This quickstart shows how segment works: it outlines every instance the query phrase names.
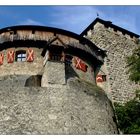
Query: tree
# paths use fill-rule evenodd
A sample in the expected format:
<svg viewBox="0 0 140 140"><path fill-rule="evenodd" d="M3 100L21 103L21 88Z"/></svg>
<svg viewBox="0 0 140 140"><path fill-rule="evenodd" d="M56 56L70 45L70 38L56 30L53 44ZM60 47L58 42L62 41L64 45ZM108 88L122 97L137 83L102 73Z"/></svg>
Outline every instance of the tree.
<svg viewBox="0 0 140 140"><path fill-rule="evenodd" d="M138 89L135 91L136 97L132 100L123 105L117 104L115 104L115 111L117 116L118 122L118 126L123 133L126 134L140 134L140 93L140 89ZM138 46L133 52L131 56L127 58L128 70L130 80L134 81L134 82L139 84L140 82L140 43Z"/></svg>
<svg viewBox="0 0 140 140"><path fill-rule="evenodd" d="M140 134L140 102L134 99L135 100L132 100L126 103L125 105L115 104L115 111L117 116L118 122L118 126L123 133L126 134Z"/></svg>
<svg viewBox="0 0 140 140"><path fill-rule="evenodd" d="M129 57L127 59L128 66L129 70L128 71L130 75L129 76L130 80L131 80L137 83L140 83L140 43L137 48L133 51L133 54Z"/></svg>

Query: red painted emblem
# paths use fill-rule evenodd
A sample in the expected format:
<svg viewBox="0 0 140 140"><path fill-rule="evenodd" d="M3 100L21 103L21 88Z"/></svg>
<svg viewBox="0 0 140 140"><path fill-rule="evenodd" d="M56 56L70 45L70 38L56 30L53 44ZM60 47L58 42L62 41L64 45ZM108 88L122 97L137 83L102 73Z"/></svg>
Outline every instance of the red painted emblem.
<svg viewBox="0 0 140 140"><path fill-rule="evenodd" d="M9 63L13 63L14 61L14 54L15 54L13 50L9 50L11 51L8 51L7 56L7 62Z"/></svg>
<svg viewBox="0 0 140 140"><path fill-rule="evenodd" d="M87 70L87 66L82 60L77 57L74 58L75 62L75 67L78 69L83 71L84 72L88 71Z"/></svg>
<svg viewBox="0 0 140 140"><path fill-rule="evenodd" d="M2 53L0 53L0 65L2 65L4 60L4 54Z"/></svg>
<svg viewBox="0 0 140 140"><path fill-rule="evenodd" d="M32 49L28 49L27 52L27 62L33 62L34 58L34 51Z"/></svg>
<svg viewBox="0 0 140 140"><path fill-rule="evenodd" d="M96 81L97 82L103 82L104 81L102 77L103 76L99 74L98 76L97 74Z"/></svg>

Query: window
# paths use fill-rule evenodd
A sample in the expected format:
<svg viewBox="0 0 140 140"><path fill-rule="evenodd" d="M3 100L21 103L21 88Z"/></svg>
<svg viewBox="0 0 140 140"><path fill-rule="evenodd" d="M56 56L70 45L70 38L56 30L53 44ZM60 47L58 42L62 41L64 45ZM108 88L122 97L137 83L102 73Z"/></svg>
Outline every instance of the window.
<svg viewBox="0 0 140 140"><path fill-rule="evenodd" d="M22 62L26 61L26 51L22 50L18 51L16 53L16 61L18 62Z"/></svg>
<svg viewBox="0 0 140 140"><path fill-rule="evenodd" d="M96 81L99 82L106 82L106 75L98 74L96 78Z"/></svg>
<svg viewBox="0 0 140 140"><path fill-rule="evenodd" d="M51 56L51 60L56 61L60 61L61 59L61 54L54 54L54 52Z"/></svg>
<svg viewBox="0 0 140 140"><path fill-rule="evenodd" d="M61 49L56 47L53 47L49 50L50 54L49 52L50 56L50 60L55 61L61 61L61 60L63 56L62 50Z"/></svg>
<svg viewBox="0 0 140 140"><path fill-rule="evenodd" d="M102 75L103 82L104 81L106 81L106 75Z"/></svg>

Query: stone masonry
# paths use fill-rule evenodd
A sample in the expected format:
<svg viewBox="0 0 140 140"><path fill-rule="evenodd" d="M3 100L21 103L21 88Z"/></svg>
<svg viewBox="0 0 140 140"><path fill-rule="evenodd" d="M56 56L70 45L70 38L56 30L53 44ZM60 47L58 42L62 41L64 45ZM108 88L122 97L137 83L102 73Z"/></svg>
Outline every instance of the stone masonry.
<svg viewBox="0 0 140 140"><path fill-rule="evenodd" d="M98 22L94 25L93 29L94 28L93 30L89 30L86 37L87 38L97 45L98 47L103 49L107 51L107 57L105 58L105 62L103 66L102 65L102 70L106 73L107 77L107 84L102 85L102 87L106 92L107 93L109 98L114 102L122 102L120 103L126 102L131 99L135 96L134 92L139 86L129 80L129 76L127 73L128 70L126 62L126 58L131 55L133 50L137 47L136 39L133 37L132 39L129 35L125 34L127 35L122 34L122 32L118 31L113 31L115 30L109 27L108 28L106 27L102 24Z"/></svg>
<svg viewBox="0 0 140 140"><path fill-rule="evenodd" d="M58 62L48 61L45 66L44 68L44 72L42 78L41 85L42 87L46 87L50 84L54 85L55 84L63 85L66 84L65 68L65 64L62 62Z"/></svg>
<svg viewBox="0 0 140 140"><path fill-rule="evenodd" d="M4 53L4 60L3 65L0 65L0 74L1 76L10 75L19 75L21 74L26 75L30 74L28 75L35 75L42 74L43 62L43 57L41 55L42 49L32 47L32 48L34 51L35 59L34 57L34 62L30 63L31 62L16 62L16 61L11 64L12 63L7 63L7 53L8 49L0 51L2 52L0 53ZM13 49L15 52L19 50L27 50L27 47L20 47L16 48L11 48L9 49Z"/></svg>
<svg viewBox="0 0 140 140"><path fill-rule="evenodd" d="M25 81L28 76L25 77L22 75L18 76L5 76L1 78L0 85L0 134L45 134L118 134L117 128L115 123L116 123L111 103L108 99L106 95L103 90L102 90L96 86L79 79L74 78L70 78L67 83L67 84L60 87L49 87L45 88L41 87L23 87ZM1 86L4 84L5 86Z"/></svg>

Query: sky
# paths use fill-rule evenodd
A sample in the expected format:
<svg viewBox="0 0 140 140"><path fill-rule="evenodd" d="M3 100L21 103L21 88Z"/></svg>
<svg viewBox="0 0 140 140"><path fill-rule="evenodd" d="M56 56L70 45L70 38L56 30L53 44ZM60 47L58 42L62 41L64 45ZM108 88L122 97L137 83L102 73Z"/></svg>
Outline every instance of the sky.
<svg viewBox="0 0 140 140"><path fill-rule="evenodd" d="M140 23L140 6L100 6L102 5L96 6L91 6L93 5L85 6L2 6L1 4L0 9L0 28L3 28L8 26L23 25L39 25L59 28L74 32L78 34L79 34L92 22L96 19L98 12L100 18L104 20L110 21L114 24L135 33L140 35L140 27L139 29Z"/></svg>

